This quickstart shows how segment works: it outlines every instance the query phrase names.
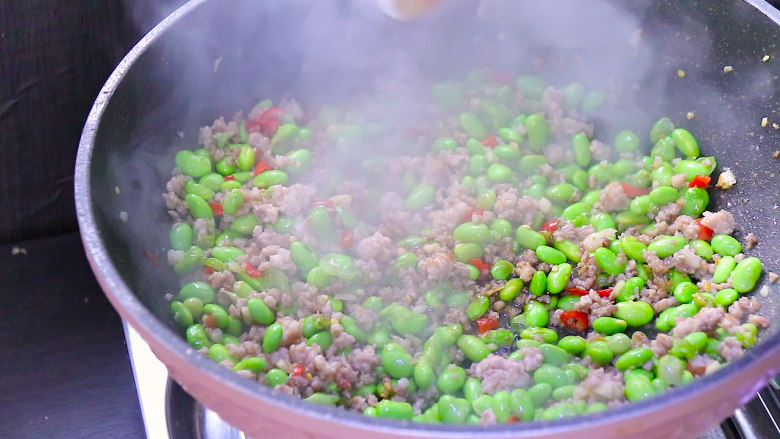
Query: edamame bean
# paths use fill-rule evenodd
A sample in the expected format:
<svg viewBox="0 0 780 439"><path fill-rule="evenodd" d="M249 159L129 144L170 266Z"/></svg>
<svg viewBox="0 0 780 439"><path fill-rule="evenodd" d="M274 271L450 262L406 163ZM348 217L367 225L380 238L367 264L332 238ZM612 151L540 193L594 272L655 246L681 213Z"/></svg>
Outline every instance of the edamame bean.
<svg viewBox="0 0 780 439"><path fill-rule="evenodd" d="M247 357L237 363L233 368L234 371L243 370L248 370L254 373L259 373L265 370L267 366L266 360L261 357Z"/></svg>
<svg viewBox="0 0 780 439"><path fill-rule="evenodd" d="M518 77L515 84L518 90L522 92L528 99L539 101L542 97L544 92L547 88L547 85L544 81L537 77L528 75Z"/></svg>
<svg viewBox="0 0 780 439"><path fill-rule="evenodd" d="M672 131L671 135L679 151L686 156L695 158L699 156L699 147L697 141L690 132L682 128L677 128Z"/></svg>
<svg viewBox="0 0 780 439"><path fill-rule="evenodd" d="M474 377L468 377L463 386L463 393L465 398L472 403L479 398L482 394L482 381Z"/></svg>
<svg viewBox="0 0 780 439"><path fill-rule="evenodd" d="M201 197L197 195L193 194L187 194L185 197L185 203L193 217L198 218L213 219L214 215L211 206Z"/></svg>
<svg viewBox="0 0 780 439"><path fill-rule="evenodd" d="M294 161L294 164L290 165L286 169L289 174L295 175L307 170L312 167L313 161L313 156L311 152L307 149L297 149L287 154L288 158Z"/></svg>
<svg viewBox="0 0 780 439"><path fill-rule="evenodd" d="M520 133L514 128L506 127L502 127L497 130L498 136L508 142L522 143L524 139Z"/></svg>
<svg viewBox="0 0 780 439"><path fill-rule="evenodd" d="M514 300L519 294L524 286L524 282L518 278L514 278L508 280L504 286L499 292L499 298L506 302L510 302Z"/></svg>
<svg viewBox="0 0 780 439"><path fill-rule="evenodd" d="M629 350L623 354L616 360L615 366L620 370L624 371L631 368L637 368L641 366L652 359L653 355L653 351L648 348L640 347Z"/></svg>
<svg viewBox="0 0 780 439"><path fill-rule="evenodd" d="M684 203L680 212L682 215L686 215L696 217L700 216L706 208L709 202L709 194L705 189L698 187L688 187L682 192L682 196Z"/></svg>
<svg viewBox="0 0 780 439"><path fill-rule="evenodd" d="M501 162L508 163L515 163L523 156L519 148L516 144L511 143L509 144L500 144L493 148L493 152L495 156L499 158Z"/></svg>
<svg viewBox="0 0 780 439"><path fill-rule="evenodd" d="M464 369L456 365L450 365L442 371L439 376L437 382L437 387L439 391L445 394L453 394L462 388L466 380L466 374Z"/></svg>
<svg viewBox="0 0 780 439"><path fill-rule="evenodd" d="M524 313L527 324L533 326L540 327L545 327L549 321L549 311L542 303L534 300L527 302L524 308Z"/></svg>
<svg viewBox="0 0 780 439"><path fill-rule="evenodd" d="M463 242L467 242L480 243L492 240L492 235L489 228L486 224L482 223L467 222L460 225L453 230L453 238L458 241Z"/></svg>
<svg viewBox="0 0 780 439"><path fill-rule="evenodd" d="M642 375L632 375L631 377L626 379L625 386L625 394L629 401L633 402L642 400L652 396L655 394L655 390L651 383L650 379Z"/></svg>
<svg viewBox="0 0 780 439"><path fill-rule="evenodd" d="M650 141L654 143L665 137L670 136L673 131L674 131L675 127L674 123L667 117L661 117L652 127L650 131Z"/></svg>
<svg viewBox="0 0 780 439"><path fill-rule="evenodd" d="M188 150L182 150L177 153L175 157L176 166L181 170L183 174L198 178L203 176L211 172L211 161L210 157L194 153Z"/></svg>
<svg viewBox="0 0 780 439"><path fill-rule="evenodd" d="M476 243L458 243L453 247L453 252L457 261L462 262L467 262L473 259L480 258L483 256L483 250L482 246Z"/></svg>
<svg viewBox="0 0 780 439"><path fill-rule="evenodd" d="M647 249L647 246L640 242L636 237L629 235L623 237L620 241L621 248L629 258L636 260L638 262L644 263L646 262L643 255L643 251Z"/></svg>
<svg viewBox="0 0 780 439"><path fill-rule="evenodd" d="M509 277L512 273L514 269L514 264L507 260L498 260L491 266L490 271L492 277L497 280L503 280Z"/></svg>
<svg viewBox="0 0 780 439"><path fill-rule="evenodd" d="M735 289L731 288L727 288L721 290L716 293L715 298L716 303L725 307L729 306L738 299L739 293Z"/></svg>
<svg viewBox="0 0 780 439"><path fill-rule="evenodd" d="M614 143L617 151L623 153L628 152L632 152L637 150L639 146L639 140L637 136L633 131L629 130L624 130L617 134Z"/></svg>
<svg viewBox="0 0 780 439"><path fill-rule="evenodd" d="M487 357L487 356L491 351L487 345L482 340L475 336L467 334L463 334L458 337L456 342L457 346L464 354L468 359L474 362L478 362Z"/></svg>
<svg viewBox="0 0 780 439"><path fill-rule="evenodd" d="M414 411L412 407L409 403L405 402L394 401L389 399L384 399L375 405L377 417L406 420L412 419L414 415Z"/></svg>
<svg viewBox="0 0 780 439"><path fill-rule="evenodd" d="M203 348L207 348L211 346L211 342L208 337L203 326L199 324L193 324L187 328L185 332L185 336L187 341L194 349L199 350Z"/></svg>
<svg viewBox="0 0 780 439"><path fill-rule="evenodd" d="M498 423L506 423L513 414L511 394L503 389L502 391L496 392L493 396L492 407L491 407Z"/></svg>
<svg viewBox="0 0 780 439"><path fill-rule="evenodd" d="M534 407L544 407L552 395L553 388L550 384L546 383L537 383L529 388L527 392L533 403Z"/></svg>
<svg viewBox="0 0 780 439"><path fill-rule="evenodd" d="M204 303L209 303L215 299L215 291L207 282L199 281L195 281L186 284L181 288L178 295L178 300L183 301L192 297L199 299Z"/></svg>
<svg viewBox="0 0 780 439"><path fill-rule="evenodd" d="M527 132L529 148L533 151L539 152L547 143L549 136L549 127L545 118L539 114L533 114L526 117L525 125Z"/></svg>
<svg viewBox="0 0 780 439"><path fill-rule="evenodd" d="M223 199L222 204L223 212L229 215L234 215L237 209L242 205L244 200L243 195L239 189L232 189L227 193Z"/></svg>
<svg viewBox="0 0 780 439"><path fill-rule="evenodd" d="M546 291L547 287L547 276L544 271L538 270L532 276L529 286L529 292L535 296L539 296L543 295Z"/></svg>
<svg viewBox="0 0 780 439"><path fill-rule="evenodd" d="M559 337L558 333L554 330L544 327L528 327L523 329L520 333L520 338L528 340L540 340L546 343L552 344L557 343ZM518 348L520 344L522 340L518 341Z"/></svg>
<svg viewBox="0 0 780 439"><path fill-rule="evenodd" d="M713 256L714 252L712 248L709 243L703 240L697 239L689 242L689 246L694 250L695 254L704 259L711 260Z"/></svg>
<svg viewBox="0 0 780 439"><path fill-rule="evenodd" d="M475 114L467 112L461 114L459 118L459 122L461 127L468 136L478 139L483 139L488 136L488 134L483 124Z"/></svg>
<svg viewBox="0 0 780 439"><path fill-rule="evenodd" d="M253 181L254 186L262 189L266 189L272 186L277 185L283 185L287 183L288 179L288 175L285 171L277 170L268 170L256 176Z"/></svg>
<svg viewBox="0 0 780 439"><path fill-rule="evenodd" d="M258 224L259 222L253 213L249 213L249 214L241 216L235 219L231 225L231 229L237 232L242 234L247 235L251 234L254 229Z"/></svg>
<svg viewBox="0 0 780 439"><path fill-rule="evenodd" d="M512 170L508 166L498 163L490 165L490 166L487 170L487 178L491 181L497 183L503 183L508 182L512 180L513 176Z"/></svg>
<svg viewBox="0 0 780 439"><path fill-rule="evenodd" d="M571 275L573 268L571 264L563 263L558 265L551 271L547 277L546 288L549 293L554 294L562 292L565 288Z"/></svg>
<svg viewBox="0 0 780 439"><path fill-rule="evenodd" d="M617 275L625 271L626 264L625 262L619 263L618 256L607 248L601 247L596 250L594 254L597 264L608 274L613 275Z"/></svg>
<svg viewBox="0 0 780 439"><path fill-rule="evenodd" d="M265 333L263 337L262 346L263 352L268 353L274 352L278 349L281 344L283 333L283 328L281 324L277 322L272 324L267 328Z"/></svg>
<svg viewBox="0 0 780 439"><path fill-rule="evenodd" d="M537 257L542 261L547 263L556 265L561 264L567 261L566 256L560 251L546 245L539 245L535 250Z"/></svg>
<svg viewBox="0 0 780 439"><path fill-rule="evenodd" d="M324 330L316 333L307 339L307 345L310 346L315 344L320 346L321 349L324 353L330 347L333 341L332 336L329 330Z"/></svg>
<svg viewBox="0 0 780 439"><path fill-rule="evenodd" d="M584 338L578 336L572 335L561 338L558 343L558 346L563 349L567 352L571 354L578 354L582 353L585 349L587 344Z"/></svg>
<svg viewBox="0 0 780 439"><path fill-rule="evenodd" d="M560 367L569 362L570 358L569 353L561 347L550 344L544 343L539 348L542 353L544 359L544 363L555 366Z"/></svg>
<svg viewBox="0 0 780 439"><path fill-rule="evenodd" d="M737 264L733 256L722 256L716 265L715 270L713 273L713 282L717 283L721 283L726 282L731 275L733 271Z"/></svg>
<svg viewBox="0 0 780 439"><path fill-rule="evenodd" d="M438 137L434 142L432 147L433 151L450 151L454 150L457 146L457 141L450 137Z"/></svg>
<svg viewBox="0 0 780 439"><path fill-rule="evenodd" d="M243 171L248 171L254 166L256 158L256 154L254 148L248 145L242 145L240 149L239 154L237 158L237 164L239 169Z"/></svg>
<svg viewBox="0 0 780 439"><path fill-rule="evenodd" d="M269 386L273 387L284 384L288 381L289 377L287 373L286 373L280 369L276 368L269 370L266 376L267 381Z"/></svg>
<svg viewBox="0 0 780 439"><path fill-rule="evenodd" d="M659 186L651 191L648 196L651 203L655 204L657 206L661 206L675 201L679 198L679 194L677 190L670 186Z"/></svg>
<svg viewBox="0 0 780 439"><path fill-rule="evenodd" d="M606 335L611 335L619 332L623 332L627 328L627 323L623 320L611 317L599 317L594 320L592 324L594 331ZM629 303L627 302L621 302L624 303Z"/></svg>
<svg viewBox="0 0 780 439"><path fill-rule="evenodd" d="M617 333L606 337L605 341L609 349L613 354L618 355L622 354L628 351L632 346L631 340L627 334L623 333Z"/></svg>
<svg viewBox="0 0 780 439"><path fill-rule="evenodd" d="M584 133L577 133L572 138L572 146L576 163L582 167L587 167L590 163L592 159L592 154L590 150L590 141Z"/></svg>
<svg viewBox="0 0 780 439"><path fill-rule="evenodd" d="M490 305L490 301L488 297L481 295L477 295L471 303L466 310L466 314L469 319L473 321L482 316L488 309Z"/></svg>
<svg viewBox="0 0 780 439"><path fill-rule="evenodd" d="M404 206L407 210L416 211L422 210L425 207L435 198L436 188L428 183L421 183L413 189L404 201Z"/></svg>
<svg viewBox="0 0 780 439"><path fill-rule="evenodd" d="M742 252L742 246L736 239L729 235L723 234L717 234L711 238L711 246L713 251L724 256L735 256Z"/></svg>
<svg viewBox="0 0 780 439"><path fill-rule="evenodd" d="M522 156L519 160L518 166L517 167L520 172L524 174L531 174L536 173L539 167L548 163L546 156L537 154L528 154ZM545 185L548 183L545 178L537 174L533 175L541 177L545 180L543 181L535 181L531 179L534 183Z"/></svg>
<svg viewBox="0 0 780 439"><path fill-rule="evenodd" d="M616 225L614 220L610 214L606 213L597 213L592 216L590 222L594 227L596 231L604 230L609 228L616 229Z"/></svg>
<svg viewBox="0 0 780 439"><path fill-rule="evenodd" d="M522 225L516 230L515 235L517 242L522 246L529 249L534 250L539 246L546 244L546 238L541 234L535 231L526 225Z"/></svg>
<svg viewBox="0 0 780 439"><path fill-rule="evenodd" d="M625 301L616 303L617 310L613 314L616 318L624 321L629 326L635 327L642 326L652 321L654 315L654 311L651 305L643 301Z"/></svg>
<svg viewBox="0 0 780 439"><path fill-rule="evenodd" d="M577 189L572 185L568 183L560 183L554 186L553 186L547 190L546 194L547 198L561 203L568 202L576 193Z"/></svg>
<svg viewBox="0 0 780 439"><path fill-rule="evenodd" d="M677 301L681 303L688 303L693 299L693 295L698 292L698 287L690 281L679 282L672 292Z"/></svg>
<svg viewBox="0 0 780 439"><path fill-rule="evenodd" d="M662 236L655 239L648 245L647 250L655 252L659 258L665 258L672 255L683 248L687 241L681 236Z"/></svg>
<svg viewBox="0 0 780 439"><path fill-rule="evenodd" d="M738 263L734 269L731 276L733 289L740 293L746 293L754 288L762 272L763 267L761 260L755 257L747 257Z"/></svg>
<svg viewBox="0 0 780 439"><path fill-rule="evenodd" d="M411 355L409 355L403 347L393 341L384 345L381 354L382 364L387 372L391 377L399 379L411 376L413 372L414 368Z"/></svg>

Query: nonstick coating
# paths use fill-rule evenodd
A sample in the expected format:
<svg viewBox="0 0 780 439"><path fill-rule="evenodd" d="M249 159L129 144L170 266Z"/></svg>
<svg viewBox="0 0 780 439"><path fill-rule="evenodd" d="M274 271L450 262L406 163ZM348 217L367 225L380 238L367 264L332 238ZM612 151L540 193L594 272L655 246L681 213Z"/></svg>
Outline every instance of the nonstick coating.
<svg viewBox="0 0 780 439"><path fill-rule="evenodd" d="M274 428L272 420L294 426L289 437L307 437L313 430L326 436L372 430L379 438L394 435L472 437L475 430L394 423L312 406L271 392L225 370L189 350L171 316L165 295L178 292L178 282L165 262L170 222L161 197L177 150L196 145L198 128L264 98L294 97L306 106L329 102L369 89L377 77L405 64L432 78L454 77L480 65L517 74L535 74L557 85L579 79L591 88L605 88L614 98L594 118L600 139L610 139L618 129L633 128L644 138L652 122L665 114L697 135L703 155L716 155L719 165L732 168L739 183L728 191L712 189L710 210L729 209L739 224L736 237L753 232L760 244L748 253L762 258L766 271L780 272L778 224L780 161L772 156L780 147L780 130L760 127L763 116L780 123L780 30L780 14L762 1L638 2L507 2L478 19L473 1L454 1L419 22L401 23L373 16L365 2L247 1L193 0L159 25L123 60L102 91L85 126L76 166L77 209L85 247L97 277L116 309L136 327L187 390L234 424L254 434ZM775 324L761 336L760 344L732 366L654 399L593 416L548 424L517 425L480 429L480 437L546 437L589 428L605 437L689 436L723 417L750 397L780 365L780 325ZM760 297L763 315L776 322L778 286L771 284L768 297ZM556 39L544 33L561 19L573 33ZM356 14L379 21L372 29L357 29ZM317 17L335 21L325 29L309 30ZM633 17L631 24L617 23L609 18L618 13ZM669 421L686 414L687 423L651 421L662 414ZM195 40L197 49L186 47Z"/></svg>

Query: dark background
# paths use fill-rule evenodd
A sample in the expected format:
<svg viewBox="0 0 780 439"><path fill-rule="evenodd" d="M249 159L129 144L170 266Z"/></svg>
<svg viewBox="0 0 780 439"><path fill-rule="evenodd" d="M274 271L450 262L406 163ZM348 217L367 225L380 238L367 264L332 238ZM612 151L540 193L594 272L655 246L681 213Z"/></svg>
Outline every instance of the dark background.
<svg viewBox="0 0 780 439"><path fill-rule="evenodd" d="M120 321L101 292L84 257L78 233L73 200L73 169L81 128L100 87L121 58L143 34L184 0L1 0L0 5L0 150L3 154L0 160L0 437L123 438L143 438L143 428Z"/></svg>
<svg viewBox="0 0 780 439"><path fill-rule="evenodd" d="M0 221L0 438L143 438L144 431L120 319L103 295L86 261L79 238L73 198L73 171L80 132L94 99L114 67L147 30L184 0L1 0L0 5Z"/></svg>

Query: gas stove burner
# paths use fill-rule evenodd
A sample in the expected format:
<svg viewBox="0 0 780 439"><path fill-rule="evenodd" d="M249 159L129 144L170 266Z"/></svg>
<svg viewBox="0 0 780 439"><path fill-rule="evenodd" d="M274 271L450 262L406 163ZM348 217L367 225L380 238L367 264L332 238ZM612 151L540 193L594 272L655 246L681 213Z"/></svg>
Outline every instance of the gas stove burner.
<svg viewBox="0 0 780 439"><path fill-rule="evenodd" d="M149 347L132 327L124 323L125 333L147 437L149 439L247 439L243 433L226 422L214 412L207 409L190 396L175 382L169 378L165 366L154 356ZM780 438L780 380L776 378L743 407L736 410L734 414L697 439L765 439Z"/></svg>

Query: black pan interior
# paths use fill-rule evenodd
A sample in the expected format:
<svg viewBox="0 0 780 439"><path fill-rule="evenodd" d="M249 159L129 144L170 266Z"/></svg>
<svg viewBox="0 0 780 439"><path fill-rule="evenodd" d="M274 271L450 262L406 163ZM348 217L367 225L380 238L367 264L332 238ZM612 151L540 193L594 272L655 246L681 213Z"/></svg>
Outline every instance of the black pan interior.
<svg viewBox="0 0 780 439"><path fill-rule="evenodd" d="M739 183L728 191L712 189L712 209L727 208L739 222L738 238L752 231L760 242L750 253L763 259L766 270L780 272L780 241L778 237L780 161L772 156L780 147L780 130L760 127L763 116L780 123L780 31L777 23L746 2L609 1L589 2L486 2L478 12L476 2L456 1L418 22L400 23L381 16L365 2L239 1L205 3L163 34L139 59L119 85L104 114L97 133L92 161L91 187L98 230L120 274L141 302L176 333L180 332L171 319L165 294L178 292L178 282L165 262L170 222L161 198L177 149L196 146L198 128L239 109L247 109L263 97L294 97L306 105L337 102L342 98L369 89L378 77L400 71L430 79L458 76L475 67L489 67L514 74L535 74L558 86L577 79L590 88L606 89L612 99L594 116L601 139L611 139L617 131L631 127L644 139L652 122L665 115L698 135L703 155L717 155L720 171L723 166L733 168ZM774 321L777 287L772 286L769 297L761 297L764 314ZM777 324L763 336L777 338ZM120 212L127 212L127 221L120 220Z"/></svg>

